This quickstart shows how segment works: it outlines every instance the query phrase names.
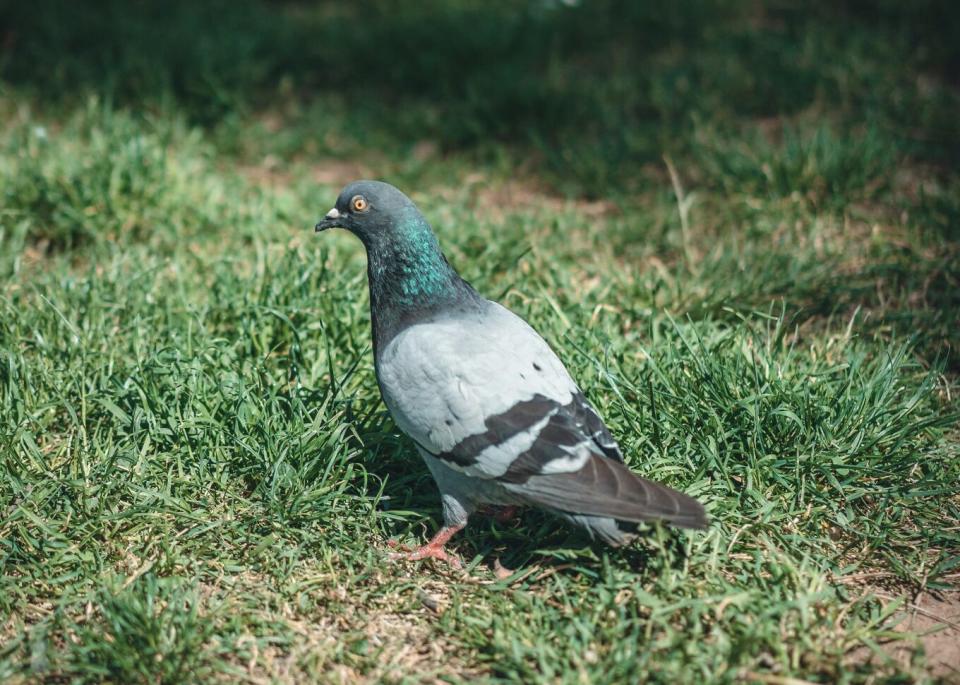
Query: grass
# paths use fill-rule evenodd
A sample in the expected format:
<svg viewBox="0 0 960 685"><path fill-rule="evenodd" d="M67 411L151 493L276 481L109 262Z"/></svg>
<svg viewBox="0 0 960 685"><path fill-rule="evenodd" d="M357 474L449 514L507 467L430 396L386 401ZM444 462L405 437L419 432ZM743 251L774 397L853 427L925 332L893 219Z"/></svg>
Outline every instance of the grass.
<svg viewBox="0 0 960 685"><path fill-rule="evenodd" d="M690 2L661 10L610 2L503 4L445 3L399 13L380 1L353 8L259 3L143 5L134 13L107 2L95 11L53 2L3 9L8 30L0 69L0 679L6 682L789 682L919 682L956 677L908 626L904 613L925 596L956 597L960 559L960 442L958 432L959 202L955 10L935 3L790 7ZM451 260L476 287L525 316L548 338L607 421L635 469L700 498L713 520L705 534L654 528L629 550L610 551L537 511L505 526L478 516L454 544L470 571L387 561L387 541L418 542L440 523L439 501L429 476L382 406L372 372L363 250L345 234L314 235L311 228L346 180L383 177L409 191L433 223ZM490 570L497 562L515 572L503 581Z"/></svg>

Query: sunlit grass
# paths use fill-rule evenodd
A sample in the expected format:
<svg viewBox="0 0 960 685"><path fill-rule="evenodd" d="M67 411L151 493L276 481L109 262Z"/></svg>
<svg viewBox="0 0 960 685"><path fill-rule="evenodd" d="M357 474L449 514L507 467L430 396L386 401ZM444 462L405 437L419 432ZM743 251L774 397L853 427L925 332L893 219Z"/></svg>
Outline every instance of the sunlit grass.
<svg viewBox="0 0 960 685"><path fill-rule="evenodd" d="M7 64L0 150L0 681L9 682L387 681L520 682L730 682L762 676L824 682L911 682L931 674L921 647L896 661L880 644L914 638L896 630L899 605L886 598L957 586L960 461L957 437L958 179L922 141L943 134L942 101L911 91L886 33L861 32L835 60L850 67L845 78L823 60L833 35L707 31L705 54L690 58L661 43L648 63L653 107L593 112L604 125L569 137L585 120L581 109L535 125L521 113L501 131L491 117L508 114L523 92L506 90L490 103L457 100L466 121L437 119L453 99L501 73L479 69L459 86L446 71L393 123L357 90L298 92L313 77L278 53L232 41L259 22L281 22L262 34L268 46L291 25L333 19L288 8L237 15L200 63L230 83L164 81L165 57L151 82L128 54L111 84L97 84L88 55L72 66L75 92L48 93L64 74L39 76L17 57ZM470 571L390 562L387 541L416 542L440 524L439 500L429 474L382 407L373 373L362 248L346 234L313 235L312 227L346 180L361 174L386 178L408 191L434 224L450 261L482 292L511 306L547 337L617 435L632 468L703 500L713 523L703 534L652 527L631 549L610 551L541 512L504 526L478 516L453 544ZM766 80L758 93L707 116L720 94L753 91L743 60L782 50L798 58L785 80ZM891 83L916 102L924 130L897 131L902 102L870 100L875 83ZM687 8L655 19L659 31L702 36L706 19ZM396 52L407 24L376 14L370 25ZM496 20L475 9L441 16L446 27L471 18L486 36ZM618 72L596 85L604 108L627 92ZM568 87L561 68L534 94L547 102ZM561 20L570 55L603 60L571 32ZM555 24L548 14L524 18L537 41ZM542 67L534 49L515 57L525 79ZM716 83L710 56L727 56L726 81ZM417 83L427 65L404 63L402 78ZM691 116L675 123L661 117L689 104ZM264 74L292 73L273 93ZM261 62L262 72L231 71L246 59ZM180 6L184 35L199 16ZM484 47L509 67L503 44ZM499 581L491 569L498 563L515 573Z"/></svg>

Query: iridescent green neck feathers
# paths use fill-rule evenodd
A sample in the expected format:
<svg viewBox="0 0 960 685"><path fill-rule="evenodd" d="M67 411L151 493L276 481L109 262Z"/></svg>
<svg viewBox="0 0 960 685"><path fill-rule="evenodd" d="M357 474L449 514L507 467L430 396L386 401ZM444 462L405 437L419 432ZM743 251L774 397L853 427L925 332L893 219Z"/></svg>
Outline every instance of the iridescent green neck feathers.
<svg viewBox="0 0 960 685"><path fill-rule="evenodd" d="M430 227L418 211L409 207L399 219L395 232L392 237L395 249L394 256L398 268L396 274L397 286L405 304L412 305L422 301L429 301L443 294L444 288L449 288L453 271L442 255L438 242Z"/></svg>
<svg viewBox="0 0 960 685"><path fill-rule="evenodd" d="M438 315L447 310L475 307L484 300L453 270L442 253L439 244L428 223L413 206L398 213L390 230L379 234L367 242L368 270L375 348L379 348L403 328Z"/></svg>

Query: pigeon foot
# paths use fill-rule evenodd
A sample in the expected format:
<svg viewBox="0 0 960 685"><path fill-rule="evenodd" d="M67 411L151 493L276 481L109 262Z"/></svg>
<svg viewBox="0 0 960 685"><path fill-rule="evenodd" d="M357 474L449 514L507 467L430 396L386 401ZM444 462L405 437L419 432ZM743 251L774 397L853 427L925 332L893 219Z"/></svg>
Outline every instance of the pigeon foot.
<svg viewBox="0 0 960 685"><path fill-rule="evenodd" d="M479 514L492 518L497 522L504 525L510 523L515 519L520 508L518 505L486 505L478 510Z"/></svg>
<svg viewBox="0 0 960 685"><path fill-rule="evenodd" d="M493 517L499 524L506 524L512 522L517 517L520 507L515 505L499 507L494 513Z"/></svg>
<svg viewBox="0 0 960 685"><path fill-rule="evenodd" d="M446 551L444 547L451 537L462 529L465 524L453 526L445 526L426 544L415 550L389 554L391 560L402 560L417 561L430 558L443 561L458 569L462 568L462 563L457 556Z"/></svg>

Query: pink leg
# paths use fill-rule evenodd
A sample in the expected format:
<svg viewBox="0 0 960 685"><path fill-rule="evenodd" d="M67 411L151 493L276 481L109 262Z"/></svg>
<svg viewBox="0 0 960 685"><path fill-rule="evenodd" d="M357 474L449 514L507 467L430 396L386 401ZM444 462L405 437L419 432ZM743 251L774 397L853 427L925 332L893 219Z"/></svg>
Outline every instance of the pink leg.
<svg viewBox="0 0 960 685"><path fill-rule="evenodd" d="M491 517L499 523L504 524L510 523L516 516L520 508L518 505L488 505L481 508L479 511L482 515Z"/></svg>
<svg viewBox="0 0 960 685"><path fill-rule="evenodd" d="M464 527L466 523L455 526L445 526L425 545L411 552L392 554L390 558L416 561L431 558L447 562L458 569L462 567L460 559L446 551L444 547L449 540Z"/></svg>

